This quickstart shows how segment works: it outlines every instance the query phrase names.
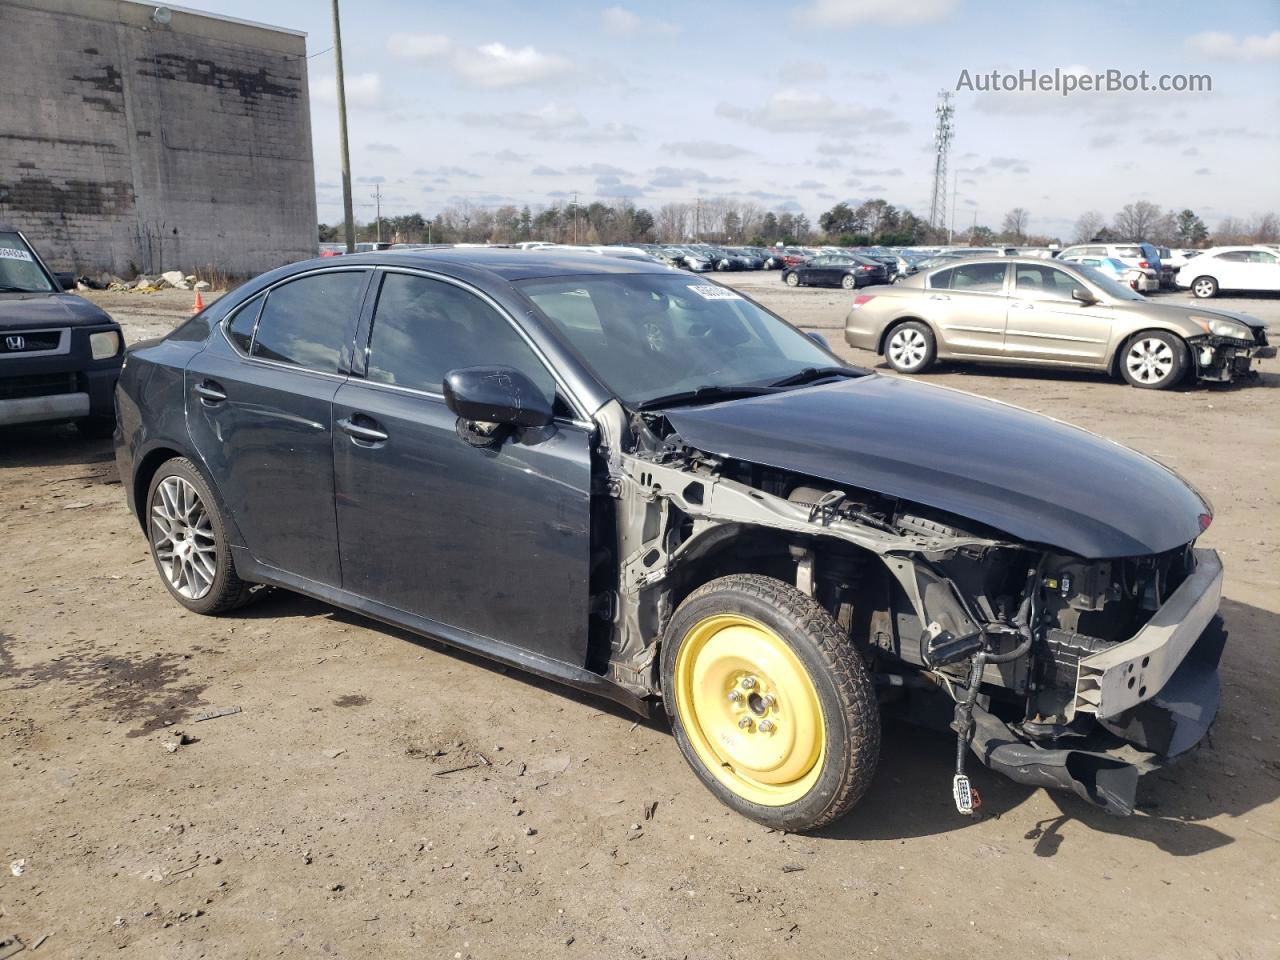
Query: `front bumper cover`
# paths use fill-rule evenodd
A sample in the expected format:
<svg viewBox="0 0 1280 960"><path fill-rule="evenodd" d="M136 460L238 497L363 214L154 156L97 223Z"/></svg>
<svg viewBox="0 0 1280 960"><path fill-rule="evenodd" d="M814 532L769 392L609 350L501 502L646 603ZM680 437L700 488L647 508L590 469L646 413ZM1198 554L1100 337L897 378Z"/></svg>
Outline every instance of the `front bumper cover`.
<svg viewBox="0 0 1280 960"><path fill-rule="evenodd" d="M985 765L1019 783L1070 792L1114 815L1132 814L1139 778L1192 751L1209 732L1221 702L1218 666L1225 641L1220 619L1215 616L1192 644L1165 683L1154 695L1106 718L1099 717L1097 726L1088 736L1066 737L1047 747L1018 733L1015 729L987 711L975 709L971 749Z"/></svg>

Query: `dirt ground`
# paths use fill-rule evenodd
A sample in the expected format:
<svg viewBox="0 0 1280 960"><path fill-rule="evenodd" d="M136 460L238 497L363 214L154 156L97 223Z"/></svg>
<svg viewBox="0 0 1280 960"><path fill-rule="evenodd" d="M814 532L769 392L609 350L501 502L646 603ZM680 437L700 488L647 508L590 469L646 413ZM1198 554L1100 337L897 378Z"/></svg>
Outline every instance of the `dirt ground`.
<svg viewBox="0 0 1280 960"><path fill-rule="evenodd" d="M727 811L696 783L661 723L639 723L620 710L291 594L276 591L236 616L210 620L185 613L162 589L116 479L109 444L84 442L67 428L0 431L0 940L15 934L42 957L233 957L716 958L809 957L1268 958L1280 955L1280 657L1280 364L1269 360L1261 384L1150 394L1092 375L953 367L927 379L1039 410L1130 444L1178 468L1216 503L1217 518L1203 540L1226 560L1224 705L1210 744L1145 785L1138 816L1112 820L1072 798L1024 788L977 769L983 816L959 818L950 803L951 738L889 724L875 786L850 817L816 837L774 834ZM796 323L826 332L836 347L849 293L787 289L770 272L732 279ZM189 293L92 295L124 323L130 340L163 332L189 311ZM1280 328L1280 299L1239 301Z"/></svg>

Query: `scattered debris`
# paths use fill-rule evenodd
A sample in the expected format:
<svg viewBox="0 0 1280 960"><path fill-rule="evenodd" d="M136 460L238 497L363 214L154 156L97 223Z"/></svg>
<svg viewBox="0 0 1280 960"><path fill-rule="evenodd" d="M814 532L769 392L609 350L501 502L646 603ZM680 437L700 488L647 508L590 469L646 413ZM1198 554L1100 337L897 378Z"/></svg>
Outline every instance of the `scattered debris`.
<svg viewBox="0 0 1280 960"><path fill-rule="evenodd" d="M11 936L0 939L0 960L4 960L15 955L25 949L25 946L16 934Z"/></svg>
<svg viewBox="0 0 1280 960"><path fill-rule="evenodd" d="M49 937L48 933L39 937L32 945L30 949L34 953Z"/></svg>
<svg viewBox="0 0 1280 960"><path fill-rule="evenodd" d="M174 730L171 737L161 741L162 746L170 753L174 753L181 747L197 743L197 739L186 734L182 731Z"/></svg>
<svg viewBox="0 0 1280 960"><path fill-rule="evenodd" d="M208 712L196 717L193 722L202 722L208 720L226 716L234 715L242 712L242 708L238 706L234 707L219 708Z"/></svg>
<svg viewBox="0 0 1280 960"><path fill-rule="evenodd" d="M23 858L15 860L10 863L10 871L14 877L21 877L25 872L27 860Z"/></svg>
<svg viewBox="0 0 1280 960"><path fill-rule="evenodd" d="M434 771L432 775L436 777L477 768L486 765L485 763L478 762L439 771Z"/></svg>
<svg viewBox="0 0 1280 960"><path fill-rule="evenodd" d="M644 819L647 821L652 820L659 802L655 800L645 804L644 809Z"/></svg>
<svg viewBox="0 0 1280 960"><path fill-rule="evenodd" d="M806 869L804 866L796 864L784 864L781 868L782 872L785 873L801 872Z"/></svg>
<svg viewBox="0 0 1280 960"><path fill-rule="evenodd" d="M347 752L344 748L338 748L336 749L329 749L324 751L324 756L329 759L335 759Z"/></svg>

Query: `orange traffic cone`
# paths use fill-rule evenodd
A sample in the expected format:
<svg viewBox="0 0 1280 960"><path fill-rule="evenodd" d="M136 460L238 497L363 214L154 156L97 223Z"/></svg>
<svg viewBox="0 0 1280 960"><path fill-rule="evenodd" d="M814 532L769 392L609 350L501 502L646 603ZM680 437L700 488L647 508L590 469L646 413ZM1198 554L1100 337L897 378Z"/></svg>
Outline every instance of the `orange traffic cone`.
<svg viewBox="0 0 1280 960"><path fill-rule="evenodd" d="M193 315L200 313L205 309L200 290L195 290L195 298L192 310Z"/></svg>

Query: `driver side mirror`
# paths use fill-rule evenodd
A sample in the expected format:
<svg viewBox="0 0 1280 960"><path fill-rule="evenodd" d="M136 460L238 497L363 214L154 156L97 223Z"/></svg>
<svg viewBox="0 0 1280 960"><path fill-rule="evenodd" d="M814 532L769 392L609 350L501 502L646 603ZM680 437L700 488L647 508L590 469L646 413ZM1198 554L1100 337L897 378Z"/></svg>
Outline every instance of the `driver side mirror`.
<svg viewBox="0 0 1280 960"><path fill-rule="evenodd" d="M1085 305L1091 305L1098 302L1097 298L1084 287L1077 286L1072 289L1072 299L1077 301Z"/></svg>
<svg viewBox="0 0 1280 960"><path fill-rule="evenodd" d="M811 331L806 335L812 340L825 349L830 351L830 344L824 335L820 333Z"/></svg>
<svg viewBox="0 0 1280 960"><path fill-rule="evenodd" d="M477 366L452 370L446 375L443 385L444 398L448 408L464 421L496 424L522 428L546 426L552 422L553 414L551 403L529 377L517 369L503 366Z"/></svg>

